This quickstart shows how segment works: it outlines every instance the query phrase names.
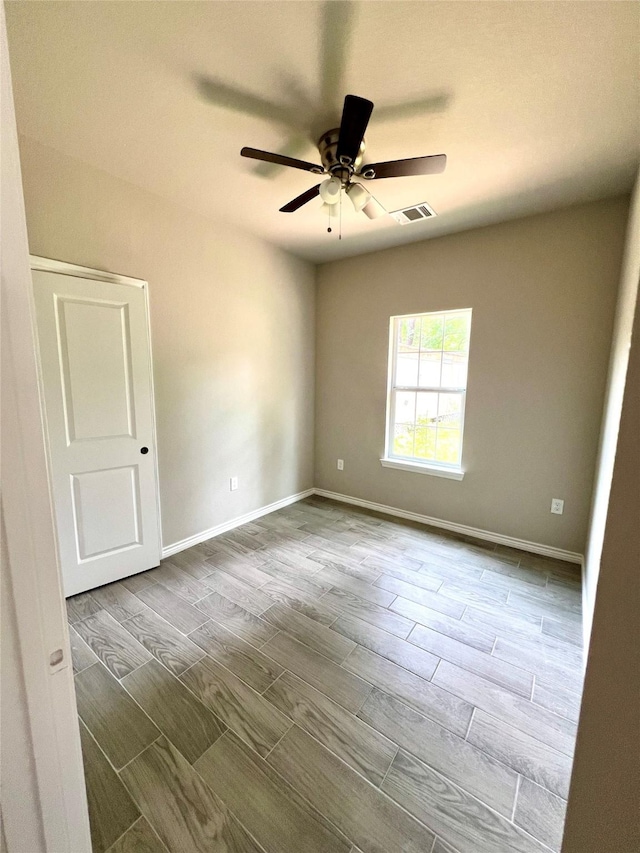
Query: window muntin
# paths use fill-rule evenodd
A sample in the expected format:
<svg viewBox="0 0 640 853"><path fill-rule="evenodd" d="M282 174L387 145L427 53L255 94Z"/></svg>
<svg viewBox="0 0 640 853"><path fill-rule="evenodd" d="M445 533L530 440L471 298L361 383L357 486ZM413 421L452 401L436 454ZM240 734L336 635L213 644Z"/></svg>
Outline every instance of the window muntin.
<svg viewBox="0 0 640 853"><path fill-rule="evenodd" d="M390 340L390 374L388 407L387 458L460 469L461 459L471 319L471 309L451 311L392 317Z"/></svg>

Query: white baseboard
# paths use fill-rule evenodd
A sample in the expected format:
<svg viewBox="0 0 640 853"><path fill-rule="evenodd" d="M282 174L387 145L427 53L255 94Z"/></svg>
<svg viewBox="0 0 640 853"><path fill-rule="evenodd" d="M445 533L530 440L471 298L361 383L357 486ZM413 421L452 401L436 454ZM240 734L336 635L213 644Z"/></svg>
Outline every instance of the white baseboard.
<svg viewBox="0 0 640 853"><path fill-rule="evenodd" d="M168 557L230 530L299 501L314 494L315 489L307 489L235 518L175 543L169 545L162 548L162 559Z"/></svg>
<svg viewBox="0 0 640 853"><path fill-rule="evenodd" d="M414 521L424 524L514 548L569 562L583 565L583 555L573 552L500 534L493 532L424 515L322 489L312 488L292 495L218 525L175 543L163 547L162 552L163 559L268 514L290 505L314 494L340 502L361 507L389 515Z"/></svg>
<svg viewBox="0 0 640 853"><path fill-rule="evenodd" d="M582 564L584 559L581 554L537 543L527 541L489 531L428 516L325 490L316 488L312 491L317 495L340 502L365 508L382 513L418 522L423 524L448 530L457 533L496 543L517 549L573 563Z"/></svg>

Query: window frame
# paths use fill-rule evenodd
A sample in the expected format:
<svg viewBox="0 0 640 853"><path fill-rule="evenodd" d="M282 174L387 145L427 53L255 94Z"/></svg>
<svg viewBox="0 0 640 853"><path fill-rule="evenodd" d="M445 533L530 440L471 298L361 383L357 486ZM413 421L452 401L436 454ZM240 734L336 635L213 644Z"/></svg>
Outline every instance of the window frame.
<svg viewBox="0 0 640 853"><path fill-rule="evenodd" d="M472 308L465 308L396 315L390 316L389 337L385 439L384 457L379 460L383 467L387 467L435 475L451 479L462 480L464 476L462 465L464 442L464 425L465 421L471 334ZM465 387L442 386L421 386L419 383L415 386L396 385L396 378L398 355L398 330L400 321L410 318L420 318L438 316L445 317L456 314L469 314L469 336L467 350L467 366ZM457 463L440 462L434 459L394 455L392 451L395 422L396 401L398 392L416 393L421 392L442 394L453 393L461 396L460 427L460 454Z"/></svg>

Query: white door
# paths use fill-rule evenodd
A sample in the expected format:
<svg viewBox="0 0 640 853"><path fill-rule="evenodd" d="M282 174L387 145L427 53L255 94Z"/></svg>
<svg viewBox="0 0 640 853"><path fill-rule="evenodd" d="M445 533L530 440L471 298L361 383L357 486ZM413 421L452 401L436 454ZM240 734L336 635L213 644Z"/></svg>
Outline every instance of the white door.
<svg viewBox="0 0 640 853"><path fill-rule="evenodd" d="M159 565L160 540L151 366L146 283L114 276L114 282L34 269L33 276L38 339L59 547L66 597Z"/></svg>

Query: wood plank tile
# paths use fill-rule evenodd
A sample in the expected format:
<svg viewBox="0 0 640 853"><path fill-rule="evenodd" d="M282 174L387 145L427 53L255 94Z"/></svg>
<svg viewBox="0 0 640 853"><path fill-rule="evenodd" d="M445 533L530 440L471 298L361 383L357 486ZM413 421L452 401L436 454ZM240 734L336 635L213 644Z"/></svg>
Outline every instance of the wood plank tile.
<svg viewBox="0 0 640 853"><path fill-rule="evenodd" d="M443 838L456 846L461 853L544 853L544 847L484 804L408 753L401 749L393 763L382 787L392 798Z"/></svg>
<svg viewBox="0 0 640 853"><path fill-rule="evenodd" d="M472 705L415 674L362 647L358 646L350 656L343 662L342 666L374 685L386 693L399 699L410 707L451 731L462 736L466 734L473 710Z"/></svg>
<svg viewBox="0 0 640 853"><path fill-rule="evenodd" d="M219 536L219 541L228 544L234 543L245 551L256 551L260 549L263 544L259 537L253 535L247 531L248 525L243 525L242 527L234 529Z"/></svg>
<svg viewBox="0 0 640 853"><path fill-rule="evenodd" d="M567 798L572 764L572 758L555 750L524 732L497 719L478 709L475 714L467 737L468 741L519 773L562 797Z"/></svg>
<svg viewBox="0 0 640 853"><path fill-rule="evenodd" d="M517 773L510 769L458 736L413 710L398 700L375 688L357 715L403 748L505 816L511 818L517 787Z"/></svg>
<svg viewBox="0 0 640 853"><path fill-rule="evenodd" d="M234 732L246 743L261 755L265 756L291 726L291 722L259 694L226 669L207 656L180 676L185 685Z"/></svg>
<svg viewBox="0 0 640 853"><path fill-rule="evenodd" d="M208 619L203 613L160 584L154 584L135 593L140 599L181 632L186 634L203 624Z"/></svg>
<svg viewBox="0 0 640 853"><path fill-rule="evenodd" d="M197 546L175 554L170 558L173 564L192 577L198 580L206 579L213 571L212 567L207 561L207 555L201 550L201 546Z"/></svg>
<svg viewBox="0 0 640 853"><path fill-rule="evenodd" d="M229 574L238 578L248 585L256 588L260 587L270 580L270 577L258 567L266 561L265 556L258 552L255 560L251 561L245 558L237 557L233 557L228 554L222 553L215 554L207 558L207 562L210 564L212 572L216 570L222 570Z"/></svg>
<svg viewBox="0 0 640 853"><path fill-rule="evenodd" d="M75 624L78 633L95 654L116 678L121 678L151 658L150 653L142 646L106 611L100 611Z"/></svg>
<svg viewBox="0 0 640 853"><path fill-rule="evenodd" d="M561 652L541 642L514 641L498 637L491 656L524 668L539 677L544 677L547 681L558 684L579 694L583 684L582 662L579 650L569 644L563 643L558 645L567 646L569 650Z"/></svg>
<svg viewBox="0 0 640 853"><path fill-rule="evenodd" d="M75 676L76 695L79 715L103 751L116 769L123 767L160 735L159 731L143 712L117 680L113 678L102 664L97 663Z"/></svg>
<svg viewBox="0 0 640 853"><path fill-rule="evenodd" d="M546 616L542 616L542 634L559 639L577 646L582 650L583 644L583 636L580 624L571 623Z"/></svg>
<svg viewBox="0 0 640 853"><path fill-rule="evenodd" d="M342 616L332 625L332 630L342 634L358 644L384 657L427 680L431 678L438 664L439 658L415 645L351 616Z"/></svg>
<svg viewBox="0 0 640 853"><path fill-rule="evenodd" d="M491 585L473 581L466 581L463 583L457 583L445 581L439 590L438 594L468 604L486 604L493 606L506 604L510 594L508 591Z"/></svg>
<svg viewBox="0 0 640 853"><path fill-rule="evenodd" d="M77 632L73 626L69 624L69 636L71 652L73 672L76 674L97 662L98 658Z"/></svg>
<svg viewBox="0 0 640 853"><path fill-rule="evenodd" d="M430 592L435 593L441 586L444 580L440 577L435 577L425 572L398 567L390 566L384 571L379 579L375 583L383 588L395 591L407 598L413 597L408 594L418 595L417 590L422 590L427 593ZM403 584L408 584L412 589L407 589Z"/></svg>
<svg viewBox="0 0 640 853"><path fill-rule="evenodd" d="M267 655L308 683L315 687L346 709L353 712L357 711L371 691L371 685L362 679L342 668L322 655L284 633L280 633L263 646L261 650Z"/></svg>
<svg viewBox="0 0 640 853"><path fill-rule="evenodd" d="M417 603L398 597L390 607L390 609L420 624L483 652L491 653L496 639L496 635L476 628ZM411 634L408 639L411 641Z"/></svg>
<svg viewBox="0 0 640 853"><path fill-rule="evenodd" d="M350 546L336 541L330 538L331 534L321 535L311 533L304 539L305 543L311 546L314 551L320 551L324 553L330 554L338 558L345 558L351 561L361 562L363 557L359 556L350 549Z"/></svg>
<svg viewBox="0 0 640 853"><path fill-rule="evenodd" d="M94 600L89 592L85 592L66 599L67 616L70 624L74 624L80 620L98 612L103 608Z"/></svg>
<svg viewBox="0 0 640 853"><path fill-rule="evenodd" d="M324 566L319 572L317 577L327 581L340 590L349 592L361 599L367 601L385 608L395 599L396 595L373 585L368 581L357 578L333 568Z"/></svg>
<svg viewBox="0 0 640 853"><path fill-rule="evenodd" d="M305 732L294 725L266 759L280 774L348 837L367 853L421 853L432 848L434 834L421 825Z"/></svg>
<svg viewBox="0 0 640 853"><path fill-rule="evenodd" d="M261 693L283 672L283 668L253 646L219 624L212 620L190 634L190 638L211 657L232 672L255 690Z"/></svg>
<svg viewBox="0 0 640 853"><path fill-rule="evenodd" d="M541 633L524 637L514 638L509 636L509 630L504 630L500 639L497 650L502 652L501 656L509 661L515 653L515 648L519 647L527 657L530 667L534 667L536 663L540 661L544 663L548 662L554 665L563 665L571 671L581 671L583 667L583 656L581 650L574 645L565 641L545 635Z"/></svg>
<svg viewBox="0 0 640 853"><path fill-rule="evenodd" d="M182 598L190 604L194 604L200 599L207 595L211 592L210 588L201 580L197 580L172 563L170 559L163 561L160 567L154 570L154 574L155 580L174 593Z"/></svg>
<svg viewBox="0 0 640 853"><path fill-rule="evenodd" d="M121 776L147 820L155 828L168 850L185 853L263 853L225 806L187 761L163 736L147 749L121 772Z"/></svg>
<svg viewBox="0 0 640 853"><path fill-rule="evenodd" d="M152 574L153 570L148 570L121 580L120 583L130 592L134 594L145 587L153 584L155 581Z"/></svg>
<svg viewBox="0 0 640 853"><path fill-rule="evenodd" d="M555 683L551 684L540 678L536 678L532 698L533 702L554 713L563 716L576 723L578 722L581 704L581 693L576 693Z"/></svg>
<svg viewBox="0 0 640 853"><path fill-rule="evenodd" d="M214 570L213 574L206 579L206 583L209 588L239 605L252 614L259 616L274 603L267 595L236 577L221 570Z"/></svg>
<svg viewBox="0 0 640 853"><path fill-rule="evenodd" d="M269 550L270 559L286 566L298 575L313 577L318 569L318 565L315 561L311 561L306 555L310 547L305 541L297 546L294 546L290 543L273 548Z"/></svg>
<svg viewBox="0 0 640 853"><path fill-rule="evenodd" d="M484 570L482 567L475 567L459 562L458 556L450 556L431 554L424 554L423 563L419 573L428 577L439 580L443 583L446 581L453 581L461 583L471 580L480 581ZM412 553L411 548L407 553Z"/></svg>
<svg viewBox="0 0 640 853"><path fill-rule="evenodd" d="M581 614L579 605L566 604L560 601L541 600L539 596L519 591L510 593L509 597L508 608L520 612L526 612L545 617L549 617L559 620L564 624L572 624L577 627L581 627Z"/></svg>
<svg viewBox="0 0 640 853"><path fill-rule="evenodd" d="M441 839L436 837L436 841L432 853L459 853L459 851L455 850L452 846L448 844Z"/></svg>
<svg viewBox="0 0 640 853"><path fill-rule="evenodd" d="M509 585L511 580L514 580L534 586L540 586L542 587L546 585L546 576L542 573L534 569L505 563L498 563L497 563L489 569L485 569L481 579L483 582Z"/></svg>
<svg viewBox="0 0 640 853"><path fill-rule="evenodd" d="M364 564L378 570L383 573L393 575L397 569L406 569L415 571L416 573L422 568L422 562L406 555L406 552L399 552L397 556L393 559L364 553ZM390 550L389 548L384 548L384 553L388 554Z"/></svg>
<svg viewBox="0 0 640 853"><path fill-rule="evenodd" d="M314 551L309 555L309 559L319 563L320 565L356 579L370 583L372 583L382 574L379 570L366 566L362 563L350 560L347 558L340 558L322 551Z"/></svg>
<svg viewBox="0 0 640 853"><path fill-rule="evenodd" d="M319 596L330 589L331 585L327 582L317 581L316 574L302 576L294 569L276 560L270 560L261 567L262 571L277 580L284 580L296 588L310 595L314 595Z"/></svg>
<svg viewBox="0 0 640 853"><path fill-rule="evenodd" d="M113 583L108 585L92 590L91 594L95 601L115 619L120 622L130 617L143 610L144 606L139 599L119 583Z"/></svg>
<svg viewBox="0 0 640 853"><path fill-rule="evenodd" d="M417 624L411 635L411 642L439 657L477 674L506 688L529 700L533 685L533 677L531 673L496 658L424 626Z"/></svg>
<svg viewBox="0 0 640 853"><path fill-rule="evenodd" d="M117 840L109 849L108 853L169 853L166 847L161 841L144 817L141 817Z"/></svg>
<svg viewBox="0 0 640 853"><path fill-rule="evenodd" d="M309 594L297 589L286 581L269 578L269 582L262 587L261 591L270 596L273 600L299 611L304 615L328 627L336 620L337 614L323 606L319 601L317 594Z"/></svg>
<svg viewBox="0 0 640 853"><path fill-rule="evenodd" d="M374 584L399 596L437 611L456 619L460 618L465 609L463 604L454 601L449 598L441 596L432 589L392 577L382 575Z"/></svg>
<svg viewBox="0 0 640 853"><path fill-rule="evenodd" d="M197 771L268 853L347 853L351 845L342 837L308 804L294 792L270 766L232 733L228 731L195 765Z"/></svg>
<svg viewBox="0 0 640 853"><path fill-rule="evenodd" d="M578 578L580 577L580 565L557 559L524 551L521 554L520 565L524 567L530 567L546 573L550 573L555 571L559 571Z"/></svg>
<svg viewBox="0 0 640 853"><path fill-rule="evenodd" d="M266 642L277 633L277 629L265 621L218 593L215 592L198 602L198 607L205 615L238 635L255 647L259 647Z"/></svg>
<svg viewBox="0 0 640 853"><path fill-rule="evenodd" d="M143 646L174 675L178 675L203 657L204 653L200 647L192 642L152 610L149 609L123 622L122 626Z"/></svg>
<svg viewBox="0 0 640 853"><path fill-rule="evenodd" d="M137 820L140 814L128 792L82 722L80 720L80 731L83 761L89 813L92 847L93 853L103 853Z"/></svg>
<svg viewBox="0 0 640 853"><path fill-rule="evenodd" d="M482 609L468 606L462 616L461 621L479 629L492 631L508 638L533 638L540 635L542 618L534 615L525 616L512 612L507 612L503 607Z"/></svg>
<svg viewBox="0 0 640 853"><path fill-rule="evenodd" d="M382 734L362 722L318 691L290 673L285 673L264 693L264 697L300 727L309 733L346 763L375 785L380 784L397 751L397 745Z"/></svg>
<svg viewBox="0 0 640 853"><path fill-rule="evenodd" d="M520 785L514 818L516 824L555 851L560 851L564 826L566 807L567 802L525 778L523 778Z"/></svg>
<svg viewBox="0 0 640 853"><path fill-rule="evenodd" d="M321 598L322 603L338 612L364 621L403 639L409 635L415 623L397 614L386 608L365 600L345 590L335 587Z"/></svg>
<svg viewBox="0 0 640 853"><path fill-rule="evenodd" d="M122 683L159 729L180 751L191 764L224 733L225 727L211 711L199 702L185 686L156 660L152 660L123 679Z"/></svg>
<svg viewBox="0 0 640 853"><path fill-rule="evenodd" d="M568 755L572 754L575 740L576 726L567 719L560 717L485 679L446 661L441 662L433 678L433 683L469 702L489 714L529 734L536 739Z"/></svg>
<svg viewBox="0 0 640 853"><path fill-rule="evenodd" d="M340 521L335 521L328 523L323 520L318 522L308 521L300 530L306 533L330 537L336 543L342 544L348 547L355 545L361 537L361 535L352 531L345 525L340 525Z"/></svg>
<svg viewBox="0 0 640 853"><path fill-rule="evenodd" d="M339 663L355 648L355 644L340 634L306 617L300 613L284 606L276 603L263 614L264 619L332 660Z"/></svg>

